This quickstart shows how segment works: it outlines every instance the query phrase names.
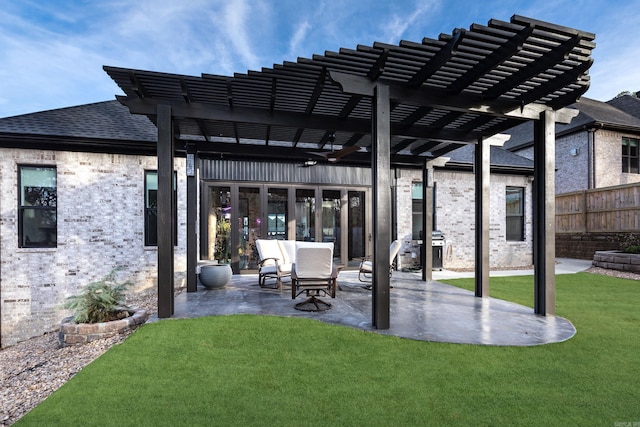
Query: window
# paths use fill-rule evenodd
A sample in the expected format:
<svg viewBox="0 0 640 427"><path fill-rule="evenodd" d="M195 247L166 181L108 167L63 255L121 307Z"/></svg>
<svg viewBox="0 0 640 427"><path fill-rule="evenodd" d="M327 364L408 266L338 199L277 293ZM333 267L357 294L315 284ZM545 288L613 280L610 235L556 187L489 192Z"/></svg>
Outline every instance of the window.
<svg viewBox="0 0 640 427"><path fill-rule="evenodd" d="M157 246L157 215L157 200L158 184L157 171L145 171L145 209L144 216L145 238L145 246ZM176 221L173 222L173 240L175 246L177 243L177 232ZM174 178L173 182L174 196L177 201L177 193L176 186L177 176L174 171ZM174 218L177 218L177 205L174 209Z"/></svg>
<svg viewBox="0 0 640 427"><path fill-rule="evenodd" d="M412 188L411 192L412 196L412 240L421 240L422 236L421 234L423 223L423 188L422 183L418 182L416 183L412 183Z"/></svg>
<svg viewBox="0 0 640 427"><path fill-rule="evenodd" d="M419 182L414 182L411 189L412 199L412 240L422 240L423 212L423 183ZM437 183L435 183L431 189L432 193L432 212L433 230L437 230L436 188Z"/></svg>
<svg viewBox="0 0 640 427"><path fill-rule="evenodd" d="M25 248L44 247L57 247L57 192L56 167L30 166L19 166L19 212L18 221L19 247Z"/></svg>
<svg viewBox="0 0 640 427"><path fill-rule="evenodd" d="M506 187L506 241L524 241L524 188L516 187Z"/></svg>
<svg viewBox="0 0 640 427"><path fill-rule="evenodd" d="M627 173L640 173L639 155L638 148L640 144L640 140L638 139L623 137L622 140L622 172Z"/></svg>

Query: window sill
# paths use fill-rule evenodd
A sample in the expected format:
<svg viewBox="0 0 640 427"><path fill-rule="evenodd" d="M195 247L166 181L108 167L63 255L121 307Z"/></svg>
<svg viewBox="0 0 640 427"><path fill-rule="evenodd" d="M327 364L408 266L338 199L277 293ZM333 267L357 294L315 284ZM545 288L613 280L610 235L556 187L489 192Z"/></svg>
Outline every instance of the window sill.
<svg viewBox="0 0 640 427"><path fill-rule="evenodd" d="M22 248L17 248L16 253L52 253L56 252L58 248L56 247L46 247L28 248L24 247Z"/></svg>

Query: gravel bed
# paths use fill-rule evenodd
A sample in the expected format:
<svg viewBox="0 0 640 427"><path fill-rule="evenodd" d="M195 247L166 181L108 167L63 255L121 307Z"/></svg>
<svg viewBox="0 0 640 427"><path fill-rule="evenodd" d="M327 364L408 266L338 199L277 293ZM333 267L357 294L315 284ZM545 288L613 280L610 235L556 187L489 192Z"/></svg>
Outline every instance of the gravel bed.
<svg viewBox="0 0 640 427"><path fill-rule="evenodd" d="M118 335L82 345L60 348L57 332L51 333L22 342L0 351L0 426L9 426L37 405L74 375L113 346L123 342L132 331L128 331ZM157 295L154 288L140 293L127 296L127 306L144 309L154 315L157 310ZM593 267L585 271L590 273L636 280L640 280L639 274Z"/></svg>
<svg viewBox="0 0 640 427"><path fill-rule="evenodd" d="M0 351L0 426L9 426L41 402L87 365L104 353L112 346L123 342L133 331L128 330L120 334L85 344L60 348L57 331L24 341ZM131 307L143 309L152 314L157 313L157 294L155 289L149 289L142 292L127 295L126 304Z"/></svg>

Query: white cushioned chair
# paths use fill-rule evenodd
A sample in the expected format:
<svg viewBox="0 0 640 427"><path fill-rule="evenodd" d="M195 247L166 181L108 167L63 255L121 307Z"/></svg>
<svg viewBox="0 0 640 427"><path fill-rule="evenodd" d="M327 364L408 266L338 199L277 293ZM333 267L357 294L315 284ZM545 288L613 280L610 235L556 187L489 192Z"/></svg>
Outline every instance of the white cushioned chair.
<svg viewBox="0 0 640 427"><path fill-rule="evenodd" d="M260 260L258 264L259 269L258 273L259 283L260 287L269 287L282 289L282 279L291 275L291 270L295 254L295 241L290 241L263 239L256 239L256 246ZM275 286L270 286L266 284L267 279L275 279Z"/></svg>
<svg viewBox="0 0 640 427"><path fill-rule="evenodd" d="M315 298L321 293L335 299L336 291L337 269L333 262L333 243L313 242L315 243L297 242L296 247L296 258L291 272L292 286L292 300L305 291L309 297L306 301L296 304L297 309L308 311L320 311L328 309L332 305Z"/></svg>
<svg viewBox="0 0 640 427"><path fill-rule="evenodd" d="M363 282L370 281L372 277L372 272L373 264L372 266L371 256L363 259L359 267L359 272L358 276L359 280ZM395 259L400 249L401 245L400 240L394 240L390 246L389 274L390 278L395 267Z"/></svg>

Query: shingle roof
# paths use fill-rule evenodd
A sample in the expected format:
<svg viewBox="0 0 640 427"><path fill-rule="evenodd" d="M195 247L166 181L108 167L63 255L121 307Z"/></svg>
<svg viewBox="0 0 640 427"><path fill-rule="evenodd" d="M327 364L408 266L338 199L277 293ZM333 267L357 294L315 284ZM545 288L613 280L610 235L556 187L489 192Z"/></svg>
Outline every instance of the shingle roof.
<svg viewBox="0 0 640 427"><path fill-rule="evenodd" d="M640 98L637 97L640 96L640 92L635 95L625 95L612 99L606 103L621 110L635 117L640 118Z"/></svg>
<svg viewBox="0 0 640 427"><path fill-rule="evenodd" d="M152 142L157 142L157 130L155 126L146 116L132 115L127 108L117 101L113 100L39 112L4 118L0 118L0 134L10 134L33 135L54 137L68 137L111 140L122 140Z"/></svg>
<svg viewBox="0 0 640 427"><path fill-rule="evenodd" d="M583 130L585 126L590 126L598 124L608 128L627 129L640 131L640 117L635 117L619 108L610 101L607 103L584 97L577 102L568 107L577 109L581 112L568 125L558 124L556 127L556 135L564 135ZM527 122L513 128L503 133L511 135L511 137L503 147L508 150L516 150L524 148L533 144L533 122Z"/></svg>
<svg viewBox="0 0 640 427"><path fill-rule="evenodd" d="M490 162L492 167L497 167L516 168L529 170L533 171L533 161L529 159L506 150L504 148L496 146L490 146ZM450 158L449 166L456 164L472 165L474 160L474 155L475 145L467 145L448 153L446 156Z"/></svg>

